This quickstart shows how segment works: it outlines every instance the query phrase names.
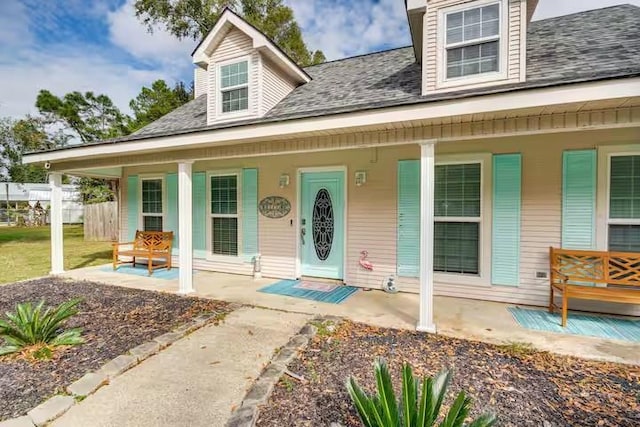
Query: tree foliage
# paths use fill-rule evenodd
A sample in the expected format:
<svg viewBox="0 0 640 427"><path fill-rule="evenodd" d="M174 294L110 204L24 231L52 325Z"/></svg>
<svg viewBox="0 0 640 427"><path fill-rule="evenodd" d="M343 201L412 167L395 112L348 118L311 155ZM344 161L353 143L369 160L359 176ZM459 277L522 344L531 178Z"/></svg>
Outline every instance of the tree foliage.
<svg viewBox="0 0 640 427"><path fill-rule="evenodd" d="M69 137L77 137L84 143L111 138L128 134L126 115L125 117L106 94L95 95L92 91L83 93L76 91L68 93L61 98L46 90L40 90L35 104L40 113L48 123L58 125L70 132Z"/></svg>
<svg viewBox="0 0 640 427"><path fill-rule="evenodd" d="M301 30L294 16L293 10L281 0L136 0L134 5L137 17L146 25L149 31L153 31L154 27L159 24L164 25L170 33L181 39L187 38L202 39L211 31L223 10L227 7L244 16L246 20L260 30L302 67L326 61L325 57L321 50L313 51L309 50L303 39Z"/></svg>
<svg viewBox="0 0 640 427"><path fill-rule="evenodd" d="M66 140L61 132L47 129L43 120L32 116L28 116L20 120L5 118L0 119L0 180L20 183L31 182L45 182L47 173L43 166L30 164L28 165L22 164L22 157L25 153L56 148L65 144Z"/></svg>
<svg viewBox="0 0 640 427"><path fill-rule="evenodd" d="M164 80L157 80L149 87L143 87L137 97L130 102L130 107L134 114L134 118L130 120L129 129L132 132L139 129L156 120L175 109L191 100L193 96L192 92L188 90L183 82L178 82L173 88L169 87Z"/></svg>

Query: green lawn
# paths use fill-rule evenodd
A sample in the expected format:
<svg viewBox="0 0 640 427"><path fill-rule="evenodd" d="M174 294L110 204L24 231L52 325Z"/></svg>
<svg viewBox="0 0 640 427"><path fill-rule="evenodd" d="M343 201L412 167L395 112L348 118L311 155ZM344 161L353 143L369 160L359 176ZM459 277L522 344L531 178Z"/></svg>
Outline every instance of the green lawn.
<svg viewBox="0 0 640 427"><path fill-rule="evenodd" d="M50 270L50 227L43 227L21 228L0 226L0 284L46 275ZM84 242L82 225L70 225L64 227L64 266L65 270L107 263L111 261L111 244L107 242Z"/></svg>

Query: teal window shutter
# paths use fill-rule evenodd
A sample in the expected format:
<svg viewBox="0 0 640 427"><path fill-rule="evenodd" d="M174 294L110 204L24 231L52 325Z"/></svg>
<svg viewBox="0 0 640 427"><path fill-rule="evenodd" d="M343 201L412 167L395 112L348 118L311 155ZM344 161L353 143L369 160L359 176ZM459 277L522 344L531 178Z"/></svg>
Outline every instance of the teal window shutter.
<svg viewBox="0 0 640 427"><path fill-rule="evenodd" d="M133 241L139 225L139 208L140 206L138 186L138 175L131 175L127 177L127 235L128 241Z"/></svg>
<svg viewBox="0 0 640 427"><path fill-rule="evenodd" d="M413 277L419 277L420 250L420 160L403 160L398 162L398 196L397 245L397 255L396 266L398 276Z"/></svg>
<svg viewBox="0 0 640 427"><path fill-rule="evenodd" d="M492 243L492 284L496 285L517 286L519 282L521 211L521 154L516 154L493 155Z"/></svg>
<svg viewBox="0 0 640 427"><path fill-rule="evenodd" d="M596 179L597 173L596 150L573 150L563 152L562 202L562 247L569 249L593 249L595 245L596 193Z"/></svg>
<svg viewBox="0 0 640 427"><path fill-rule="evenodd" d="M243 169L242 174L242 254L248 262L259 252L258 243L258 169Z"/></svg>
<svg viewBox="0 0 640 427"><path fill-rule="evenodd" d="M174 235L173 246L174 250L179 247L178 230L178 223L179 219L178 214L178 178L176 173L168 173L166 177L167 205L166 212L166 225L164 231L173 231Z"/></svg>
<svg viewBox="0 0 640 427"><path fill-rule="evenodd" d="M196 172L192 174L192 234L194 256L197 258L204 258L206 255L206 228L207 212L206 177L205 172Z"/></svg>

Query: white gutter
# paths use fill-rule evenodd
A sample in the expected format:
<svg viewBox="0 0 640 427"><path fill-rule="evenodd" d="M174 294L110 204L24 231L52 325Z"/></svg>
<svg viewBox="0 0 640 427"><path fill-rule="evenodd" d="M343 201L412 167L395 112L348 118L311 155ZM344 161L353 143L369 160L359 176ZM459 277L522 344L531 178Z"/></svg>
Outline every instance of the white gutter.
<svg viewBox="0 0 640 427"><path fill-rule="evenodd" d="M56 151L23 155L24 164L74 160L91 157L130 154L148 151L194 148L213 144L240 143L246 140L253 140L300 134L404 122L433 119L453 116L494 112L621 98L640 97L640 77L575 84L565 86L518 91L403 106L393 107L327 116L266 123L259 123L228 128L208 130L172 136L154 137L139 140L83 146Z"/></svg>

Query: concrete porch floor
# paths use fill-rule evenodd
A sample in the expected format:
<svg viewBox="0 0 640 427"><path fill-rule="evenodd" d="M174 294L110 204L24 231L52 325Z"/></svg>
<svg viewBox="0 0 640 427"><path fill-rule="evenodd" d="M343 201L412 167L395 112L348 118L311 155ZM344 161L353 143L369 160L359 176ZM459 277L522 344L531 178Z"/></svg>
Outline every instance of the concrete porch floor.
<svg viewBox="0 0 640 427"><path fill-rule="evenodd" d="M439 334L455 337L501 344L514 343L528 343L541 350L592 359L640 365L640 344L606 339L529 330L521 327L506 309L510 304L437 296L434 301L436 326ZM291 297L262 293L257 289L280 280L271 278L255 279L245 276L199 271L194 276L195 296L299 313L333 315L377 326L406 329L416 329L419 302L418 295L405 293L389 294L376 290L368 292L359 291L341 304L331 304ZM64 272L63 277L100 282L117 286L176 293L178 289L178 280L167 280L100 270L105 266L97 266Z"/></svg>

